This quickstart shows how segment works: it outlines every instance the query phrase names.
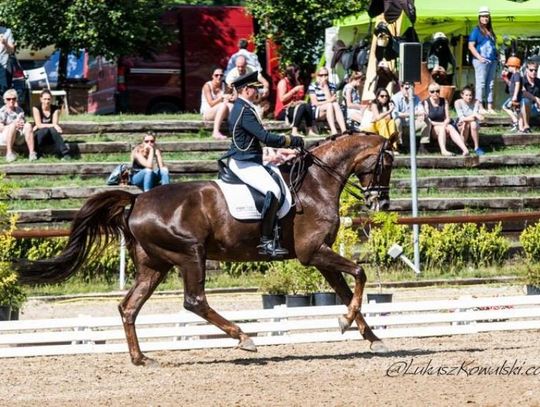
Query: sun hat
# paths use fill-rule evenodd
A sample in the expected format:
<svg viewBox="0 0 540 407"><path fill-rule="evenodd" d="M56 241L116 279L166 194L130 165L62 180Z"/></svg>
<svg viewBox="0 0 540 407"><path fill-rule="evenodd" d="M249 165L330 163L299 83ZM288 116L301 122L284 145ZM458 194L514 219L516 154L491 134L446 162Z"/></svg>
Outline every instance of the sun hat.
<svg viewBox="0 0 540 407"><path fill-rule="evenodd" d="M478 15L481 16L488 16L490 15L490 11L488 7L486 6L481 6L478 11Z"/></svg>

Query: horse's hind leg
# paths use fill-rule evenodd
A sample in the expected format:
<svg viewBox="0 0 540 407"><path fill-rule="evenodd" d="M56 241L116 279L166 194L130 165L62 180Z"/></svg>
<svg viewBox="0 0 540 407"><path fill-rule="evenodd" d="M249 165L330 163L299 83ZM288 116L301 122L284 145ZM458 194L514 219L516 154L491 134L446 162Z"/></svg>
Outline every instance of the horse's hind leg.
<svg viewBox="0 0 540 407"><path fill-rule="evenodd" d="M156 363L153 360L143 355L140 348L135 326L135 321L140 310L146 301L151 295L159 284L165 277L172 266L166 263L156 264L152 264L139 246L136 251L133 257L137 268L137 273L133 287L131 288L118 307L121 315L129 351L132 363L136 365L148 365Z"/></svg>
<svg viewBox="0 0 540 407"><path fill-rule="evenodd" d="M235 324L227 320L211 308L208 304L204 289L205 283L205 256L204 248L200 245L192 246L192 252L188 255L181 255L177 264L181 268L184 285L184 307L222 330L231 337L239 340L238 348L243 350L255 352L257 350L252 340Z"/></svg>
<svg viewBox="0 0 540 407"><path fill-rule="evenodd" d="M365 340L370 341L372 350L378 352L385 352L386 348L382 342L373 332L365 320L361 312L361 303L366 280L365 272L361 267L332 251L327 245L323 245L310 261L310 265L316 266L342 300L348 307L348 313L339 318L340 327L343 332L351 326L353 320L356 321L359 331ZM354 294L351 290L341 272L351 274L355 279L355 283Z"/></svg>

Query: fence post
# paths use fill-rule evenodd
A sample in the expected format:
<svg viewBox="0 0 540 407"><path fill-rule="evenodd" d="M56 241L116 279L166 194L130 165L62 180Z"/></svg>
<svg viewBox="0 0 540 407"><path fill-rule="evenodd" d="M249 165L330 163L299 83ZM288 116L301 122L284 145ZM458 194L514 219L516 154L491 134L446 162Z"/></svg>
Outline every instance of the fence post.
<svg viewBox="0 0 540 407"><path fill-rule="evenodd" d="M120 290L124 290L125 286L125 266L126 248L124 235L125 234L121 233L120 242L120 246L119 255L120 259L119 272L119 288Z"/></svg>

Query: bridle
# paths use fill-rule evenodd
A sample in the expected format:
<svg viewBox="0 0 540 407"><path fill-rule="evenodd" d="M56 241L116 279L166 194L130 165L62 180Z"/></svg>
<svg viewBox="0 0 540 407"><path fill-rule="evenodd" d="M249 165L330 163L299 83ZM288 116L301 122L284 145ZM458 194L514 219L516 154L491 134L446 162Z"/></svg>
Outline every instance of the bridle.
<svg viewBox="0 0 540 407"><path fill-rule="evenodd" d="M357 199L364 202L370 207L373 203L378 204L378 200L383 193L388 197L389 190L389 186L381 186L380 183L384 169L384 161L386 153L391 157L392 161L394 157L392 152L387 150L389 144L388 140L384 140L378 152L374 167L368 171L357 173L357 176L372 174L369 184L365 187L358 183L351 181L349 177L345 177L338 172L332 167L312 153L310 150L304 149L291 165L289 186L291 191L295 196L295 201L298 202L298 198L297 194L309 166L313 164L324 170L325 172L344 185L344 189L351 195Z"/></svg>

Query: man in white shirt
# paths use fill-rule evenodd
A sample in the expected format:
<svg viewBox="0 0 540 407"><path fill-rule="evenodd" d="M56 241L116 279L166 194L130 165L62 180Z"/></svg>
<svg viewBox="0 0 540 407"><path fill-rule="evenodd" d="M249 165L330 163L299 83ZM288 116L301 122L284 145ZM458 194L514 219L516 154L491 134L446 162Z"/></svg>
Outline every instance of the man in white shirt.
<svg viewBox="0 0 540 407"><path fill-rule="evenodd" d="M251 73L255 71L248 66L246 58L243 56L237 56L235 63L235 68L230 71L227 75L225 81L229 87L232 87L233 82L238 78L247 74ZM258 111L262 118L263 115L269 107L268 103L266 101L269 95L269 83L263 76L261 72L257 72L257 81L261 83L263 86L262 90L258 94L254 101ZM233 95L235 95L236 90L233 89Z"/></svg>
<svg viewBox="0 0 540 407"><path fill-rule="evenodd" d="M409 110L410 106L409 99L409 92L411 85L409 82L401 82L401 91L392 96L392 101L395 107L392 113L399 135L399 143L403 145L403 134L409 134ZM429 127L426 120L426 113L417 95L413 95L413 103L415 114L415 128L416 134L421 134L421 143L425 144L429 143Z"/></svg>
<svg viewBox="0 0 540 407"><path fill-rule="evenodd" d="M225 71L226 75L230 71L235 68L236 60L238 56L242 56L246 58L247 64L250 67L252 71L262 72L262 67L259 61L257 54L254 53L247 50L248 42L246 39L242 38L239 42L239 51L238 51L230 57Z"/></svg>

